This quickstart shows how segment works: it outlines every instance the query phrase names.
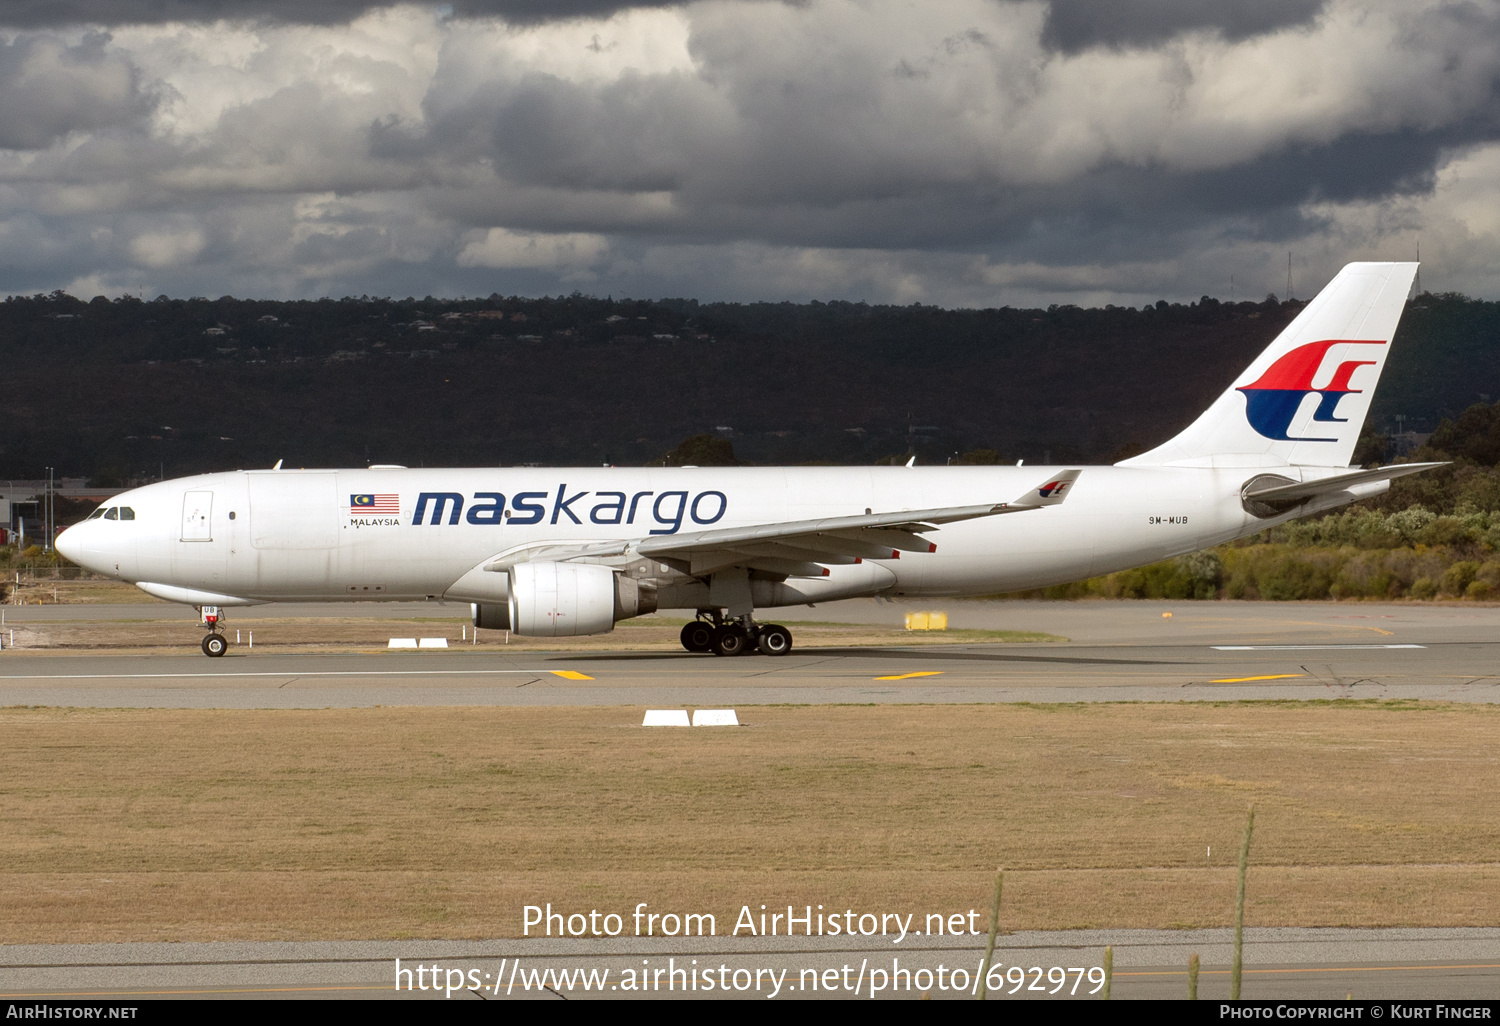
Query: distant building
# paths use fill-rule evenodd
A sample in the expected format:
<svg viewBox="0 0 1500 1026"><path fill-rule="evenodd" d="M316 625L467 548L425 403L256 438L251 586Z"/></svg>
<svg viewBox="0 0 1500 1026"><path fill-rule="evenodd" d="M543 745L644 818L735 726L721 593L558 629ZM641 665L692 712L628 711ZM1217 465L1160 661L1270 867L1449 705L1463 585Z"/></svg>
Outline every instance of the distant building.
<svg viewBox="0 0 1500 1026"><path fill-rule="evenodd" d="M9 535L23 535L40 541L42 533L40 526L44 514L47 485L46 480L0 480L0 527ZM59 497L78 502L97 504L126 490L122 488L104 488L90 487L85 478L61 478L54 481L54 493Z"/></svg>
<svg viewBox="0 0 1500 1026"><path fill-rule="evenodd" d="M1408 455L1416 449L1426 444L1432 436L1431 432L1404 431L1389 436L1389 458L1395 458Z"/></svg>

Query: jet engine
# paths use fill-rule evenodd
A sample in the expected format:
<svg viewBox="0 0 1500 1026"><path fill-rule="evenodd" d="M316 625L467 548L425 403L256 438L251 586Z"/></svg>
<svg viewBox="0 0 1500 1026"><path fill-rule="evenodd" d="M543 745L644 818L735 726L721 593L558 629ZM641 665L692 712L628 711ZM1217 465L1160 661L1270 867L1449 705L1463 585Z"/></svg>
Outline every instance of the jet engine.
<svg viewBox="0 0 1500 1026"><path fill-rule="evenodd" d="M535 562L518 564L509 569L508 623L511 630L520 635L550 637L588 635L610 632L615 621L654 611L657 607L654 590L603 565L574 563ZM480 606L478 613L488 612L494 607ZM492 622L498 618L486 617Z"/></svg>

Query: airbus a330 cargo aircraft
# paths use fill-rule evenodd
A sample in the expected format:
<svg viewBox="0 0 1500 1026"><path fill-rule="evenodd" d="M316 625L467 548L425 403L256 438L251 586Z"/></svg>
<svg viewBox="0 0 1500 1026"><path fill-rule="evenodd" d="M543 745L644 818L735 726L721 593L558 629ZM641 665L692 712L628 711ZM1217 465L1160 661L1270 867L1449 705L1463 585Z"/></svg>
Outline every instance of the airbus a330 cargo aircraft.
<svg viewBox="0 0 1500 1026"><path fill-rule="evenodd" d="M1131 568L1242 537L1279 523L1380 493L1392 479L1436 464L1351 468L1349 463L1417 268L1415 263L1349 263L1197 421L1158 448L1110 467L1011 467L572 468L280 470L219 473L157 483L122 494L58 537L57 549L80 565L206 612L205 653L223 655L222 607L268 602L438 599L471 603L476 627L548 637L608 633L617 621L667 607L698 611L681 635L688 651L788 653L793 639L785 627L756 620L757 610L852 597L990 594L1036 588Z"/></svg>

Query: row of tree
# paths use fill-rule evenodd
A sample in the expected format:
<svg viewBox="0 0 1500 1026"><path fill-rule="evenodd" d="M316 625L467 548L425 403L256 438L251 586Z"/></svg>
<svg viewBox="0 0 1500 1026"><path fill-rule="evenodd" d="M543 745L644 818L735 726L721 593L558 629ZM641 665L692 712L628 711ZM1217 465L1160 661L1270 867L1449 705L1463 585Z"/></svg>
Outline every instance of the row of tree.
<svg viewBox="0 0 1500 1026"><path fill-rule="evenodd" d="M357 298L288 303L233 299L81 300L56 294L0 301L0 364L7 372L0 412L0 478L40 477L44 467L108 483L252 466L349 466L381 461L412 465L645 464L659 461L684 438L703 434L731 443L739 461L758 464L985 461L1106 462L1154 445L1189 423L1302 307L1293 302L1153 304L1147 307L952 310L843 303L705 304L690 300L639 301L577 296L454 300ZM1500 304L1425 294L1409 305L1375 404L1373 424L1424 429L1500 392Z"/></svg>

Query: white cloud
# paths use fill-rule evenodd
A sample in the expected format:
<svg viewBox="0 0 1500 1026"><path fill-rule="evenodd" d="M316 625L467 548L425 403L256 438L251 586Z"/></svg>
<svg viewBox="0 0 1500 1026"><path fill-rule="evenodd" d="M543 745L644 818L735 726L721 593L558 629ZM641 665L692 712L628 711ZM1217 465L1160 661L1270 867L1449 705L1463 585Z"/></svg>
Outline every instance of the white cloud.
<svg viewBox="0 0 1500 1026"><path fill-rule="evenodd" d="M590 267L598 263L608 251L608 240L602 235L586 233L561 233L555 234L513 231L503 228L492 228L480 234L471 234L456 260L460 267L482 267L500 269L535 269L566 270Z"/></svg>
<svg viewBox="0 0 1500 1026"><path fill-rule="evenodd" d="M129 252L134 262L147 267L159 269L177 266L197 257L206 246L207 240L202 231L196 228L187 228L176 231L145 232L132 239L129 245Z"/></svg>
<svg viewBox="0 0 1500 1026"><path fill-rule="evenodd" d="M1340 204L1327 203L1310 206L1308 212L1326 221L1326 229L1316 241L1322 271L1347 259L1413 259L1420 247L1422 288L1432 291L1456 291L1478 296L1495 297L1500 276L1500 204L1496 186L1500 181L1500 144L1487 144L1461 152L1440 169L1431 194Z"/></svg>

